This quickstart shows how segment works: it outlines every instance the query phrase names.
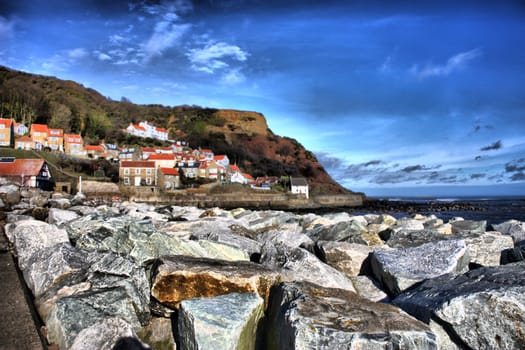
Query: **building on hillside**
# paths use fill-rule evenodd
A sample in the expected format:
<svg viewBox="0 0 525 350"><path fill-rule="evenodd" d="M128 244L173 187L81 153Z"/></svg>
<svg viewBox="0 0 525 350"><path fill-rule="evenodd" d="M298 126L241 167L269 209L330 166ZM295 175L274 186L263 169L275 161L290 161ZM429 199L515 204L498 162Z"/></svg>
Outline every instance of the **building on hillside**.
<svg viewBox="0 0 525 350"><path fill-rule="evenodd" d="M208 162L201 162L199 169L199 177L212 180L226 181L226 168L218 164L214 161L210 161Z"/></svg>
<svg viewBox="0 0 525 350"><path fill-rule="evenodd" d="M15 135L17 135L21 136L27 134L29 131L28 127L23 124L14 122L14 131Z"/></svg>
<svg viewBox="0 0 525 350"><path fill-rule="evenodd" d="M243 173L242 172L238 166L234 165L230 165L228 168L227 175L229 182L233 183L248 184L249 182L249 178ZM249 177L253 180L251 176Z"/></svg>
<svg viewBox="0 0 525 350"><path fill-rule="evenodd" d="M149 161L121 161L119 171L119 176L123 185L130 186L157 186L157 176L156 171L155 162Z"/></svg>
<svg viewBox="0 0 525 350"><path fill-rule="evenodd" d="M130 123L130 124L125 130L127 133L138 137L147 137L146 134L146 130L142 126Z"/></svg>
<svg viewBox="0 0 525 350"><path fill-rule="evenodd" d="M135 161L140 159L140 153L138 149L139 148L131 147L121 147L120 150L118 158L121 161L128 161L135 160Z"/></svg>
<svg viewBox="0 0 525 350"><path fill-rule="evenodd" d="M49 135L49 129L47 125L45 124L38 124L32 123L30 131L30 135L35 145L35 149L39 150L43 150L47 145L47 139Z"/></svg>
<svg viewBox="0 0 525 350"><path fill-rule="evenodd" d="M0 119L0 146L2 146L13 147L15 139L14 138L14 121L11 119Z"/></svg>
<svg viewBox="0 0 525 350"><path fill-rule="evenodd" d="M275 185L279 183L279 178L275 176L266 176L262 177L257 177L255 180L255 185L260 187L269 186Z"/></svg>
<svg viewBox="0 0 525 350"><path fill-rule="evenodd" d="M106 150L104 146L102 145L84 145L84 150L87 156L94 159L105 158L106 154Z"/></svg>
<svg viewBox="0 0 525 350"><path fill-rule="evenodd" d="M309 186L307 181L306 178L302 177L290 177L291 192L294 194L303 194L308 200L309 196Z"/></svg>
<svg viewBox="0 0 525 350"><path fill-rule="evenodd" d="M105 151L106 159L114 161L118 160L119 158L120 151L118 146L114 144L102 143L101 145L104 147Z"/></svg>
<svg viewBox="0 0 525 350"><path fill-rule="evenodd" d="M176 189L180 187L180 178L179 171L174 168L160 168L158 174L158 185L162 190L167 191L171 191Z"/></svg>
<svg viewBox="0 0 525 350"><path fill-rule="evenodd" d="M249 174L247 173L243 173L243 175L247 182L247 184L253 185L255 183L255 179Z"/></svg>
<svg viewBox="0 0 525 350"><path fill-rule="evenodd" d="M140 127L144 128L146 137L148 137L164 141L168 141L168 130L149 124L147 121L143 121L139 123Z"/></svg>
<svg viewBox="0 0 525 350"><path fill-rule="evenodd" d="M200 149L199 152L199 158L200 156L201 160L210 161L214 160L214 153L212 150L208 149Z"/></svg>
<svg viewBox="0 0 525 350"><path fill-rule="evenodd" d="M63 152L64 150L64 134L63 129L48 128L47 145L47 147L54 151L58 151Z"/></svg>
<svg viewBox="0 0 525 350"><path fill-rule="evenodd" d="M199 172L200 162L179 162L176 167L181 175L182 176L184 176L188 178L198 178L199 176Z"/></svg>
<svg viewBox="0 0 525 350"><path fill-rule="evenodd" d="M171 154L155 153L156 154L151 154L148 159L150 161L156 162L155 163L156 168L174 168L176 165L175 155Z"/></svg>
<svg viewBox="0 0 525 350"><path fill-rule="evenodd" d="M0 158L0 177L17 184L23 186L38 188L45 190L52 190L53 184L50 171L46 162L41 159L24 159L4 158Z"/></svg>
<svg viewBox="0 0 525 350"><path fill-rule="evenodd" d="M224 167L228 167L230 164L229 157L228 159L227 155L215 155L214 157L214 161L218 164Z"/></svg>
<svg viewBox="0 0 525 350"><path fill-rule="evenodd" d="M35 149L35 144L31 137L30 137L26 135L15 140L15 144L14 148L17 149L26 150L30 150Z"/></svg>
<svg viewBox="0 0 525 350"><path fill-rule="evenodd" d="M84 147L83 144L83 140L80 134L65 134L64 137L64 152L67 154L80 157L85 155Z"/></svg>

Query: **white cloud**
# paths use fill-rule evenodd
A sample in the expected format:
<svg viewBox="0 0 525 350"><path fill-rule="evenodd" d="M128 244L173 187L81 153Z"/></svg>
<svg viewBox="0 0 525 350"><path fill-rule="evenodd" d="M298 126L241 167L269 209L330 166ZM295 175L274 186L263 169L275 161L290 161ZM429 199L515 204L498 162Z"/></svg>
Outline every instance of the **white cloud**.
<svg viewBox="0 0 525 350"><path fill-rule="evenodd" d="M482 55L482 51L478 48L472 50L464 52L459 53L449 58L445 64L439 65L428 64L421 70L418 65L414 65L409 71L416 76L421 79L434 76L445 76L450 74L454 71L463 67L469 62L478 57Z"/></svg>
<svg viewBox="0 0 525 350"><path fill-rule="evenodd" d="M67 55L70 59L80 59L86 56L87 55L87 51L83 48L77 48L66 51Z"/></svg>
<svg viewBox="0 0 525 350"><path fill-rule="evenodd" d="M222 82L228 85L235 85L243 82L247 79L246 78L239 69L235 69L226 73L222 78Z"/></svg>
<svg viewBox="0 0 525 350"><path fill-rule="evenodd" d="M209 41L202 49L192 49L186 54L192 64L192 69L209 73L214 73L216 70L229 67L229 64L224 60L228 59L240 62L243 62L247 60L248 54L239 47L235 45L231 45L223 42L217 42Z"/></svg>
<svg viewBox="0 0 525 350"><path fill-rule="evenodd" d="M97 54L97 58L101 61L108 61L112 59L111 56L107 55L107 54L102 52L98 52Z"/></svg>
<svg viewBox="0 0 525 350"><path fill-rule="evenodd" d="M14 35L15 25L15 21L13 20L9 20L4 17L0 16L0 39L9 39L13 37Z"/></svg>
<svg viewBox="0 0 525 350"><path fill-rule="evenodd" d="M176 45L179 39L183 36L185 32L191 28L191 24L180 24L174 23L179 17L173 13L169 13L164 15L162 20L156 23L153 33L143 45L142 47L144 51L146 59L149 59L156 56L160 56L166 50Z"/></svg>

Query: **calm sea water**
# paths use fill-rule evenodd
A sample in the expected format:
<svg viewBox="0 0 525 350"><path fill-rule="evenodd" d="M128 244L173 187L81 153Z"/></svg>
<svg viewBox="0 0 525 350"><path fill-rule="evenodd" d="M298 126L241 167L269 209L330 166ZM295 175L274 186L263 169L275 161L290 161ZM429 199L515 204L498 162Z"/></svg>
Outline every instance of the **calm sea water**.
<svg viewBox="0 0 525 350"><path fill-rule="evenodd" d="M506 197L412 197L396 197L376 198L396 202L427 203L433 202L460 203L468 203L482 210L469 211L471 210L445 211L437 212L425 211L420 213L425 215L434 214L444 220L448 220L454 217L462 217L469 220L487 220L489 224L497 224L512 219L514 219L525 222L525 196L513 197ZM407 214L398 213L394 216L404 216Z"/></svg>

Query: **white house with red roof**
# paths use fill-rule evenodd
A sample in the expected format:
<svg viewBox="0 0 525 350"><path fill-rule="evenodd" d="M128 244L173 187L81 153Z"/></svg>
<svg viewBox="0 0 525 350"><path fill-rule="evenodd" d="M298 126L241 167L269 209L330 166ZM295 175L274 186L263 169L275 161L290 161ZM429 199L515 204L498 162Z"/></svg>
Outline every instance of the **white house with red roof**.
<svg viewBox="0 0 525 350"><path fill-rule="evenodd" d="M29 128L25 125L21 123L14 122L14 133L17 135L24 135L28 133L29 132Z"/></svg>
<svg viewBox="0 0 525 350"><path fill-rule="evenodd" d="M230 164L229 157L228 159L227 155L215 155L214 157L214 161L218 164L224 167L228 167Z"/></svg>
<svg viewBox="0 0 525 350"><path fill-rule="evenodd" d="M147 137L146 134L146 130L142 126L131 123L130 124L126 129L125 129L127 133L138 137Z"/></svg>
<svg viewBox="0 0 525 350"><path fill-rule="evenodd" d="M40 188L44 190L50 190L52 185L51 180L51 174L45 161L41 159L24 159L4 158L0 158L0 177L8 180L21 186Z"/></svg>

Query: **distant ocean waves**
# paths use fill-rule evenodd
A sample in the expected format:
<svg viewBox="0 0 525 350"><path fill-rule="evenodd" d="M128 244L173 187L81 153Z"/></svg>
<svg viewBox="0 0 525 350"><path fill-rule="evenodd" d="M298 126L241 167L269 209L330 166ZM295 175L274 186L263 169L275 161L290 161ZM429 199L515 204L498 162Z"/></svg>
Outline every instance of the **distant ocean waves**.
<svg viewBox="0 0 525 350"><path fill-rule="evenodd" d="M497 224L512 219L514 219L525 222L525 197L448 197L444 198L438 197L395 197L391 198L377 198L392 204L394 208L397 206L402 210L391 213L396 217L405 216L412 214L411 212L402 212L405 207L413 202L417 212L425 215L434 214L438 217L444 220L448 220L454 217L462 217L468 220L487 220L489 224ZM465 209L470 207L475 208L475 210Z"/></svg>

